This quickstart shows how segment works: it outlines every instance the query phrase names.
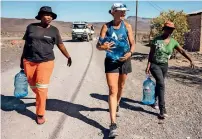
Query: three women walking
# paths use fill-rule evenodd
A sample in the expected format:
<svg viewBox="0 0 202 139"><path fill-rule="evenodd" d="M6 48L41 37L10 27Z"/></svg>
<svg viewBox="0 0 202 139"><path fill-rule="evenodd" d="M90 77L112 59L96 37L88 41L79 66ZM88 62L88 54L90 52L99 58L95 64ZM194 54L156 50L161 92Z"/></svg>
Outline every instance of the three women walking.
<svg viewBox="0 0 202 139"><path fill-rule="evenodd" d="M45 110L48 87L54 66L54 60L55 58L53 50L55 43L66 58L67 60L67 66L71 66L72 62L71 58L63 43L58 29L50 24L52 20L56 19L57 15L52 11L51 7L43 6L40 10L35 18L41 22L39 23L33 23L27 26L26 32L23 38L25 41L20 67L24 70L28 80L28 82L32 90L36 95L36 122L42 125L45 121ZM132 72L131 57L135 49L135 45L133 33L131 25L124 20L128 10L126 5L121 3L114 3L108 13L113 16L113 20L103 25L100 34L98 42L96 46L99 51L106 51L106 56L104 62L106 79L109 91L109 100L108 98L110 118L111 122L109 128L110 130L109 137L113 137L118 136L117 129L118 127L116 117L120 116L119 113L119 106L128 74ZM179 44L171 35L176 26L171 22L169 21L165 23L163 29L164 33L156 38L152 41L146 70L146 74L152 74L156 81L156 91L155 89L156 102L152 106L153 108L157 108L157 97L159 102L160 118L165 118L167 115L165 104L165 85L164 81L168 68L168 61L174 49L178 50L179 52L189 60L192 68L194 67L193 61L180 46Z"/></svg>

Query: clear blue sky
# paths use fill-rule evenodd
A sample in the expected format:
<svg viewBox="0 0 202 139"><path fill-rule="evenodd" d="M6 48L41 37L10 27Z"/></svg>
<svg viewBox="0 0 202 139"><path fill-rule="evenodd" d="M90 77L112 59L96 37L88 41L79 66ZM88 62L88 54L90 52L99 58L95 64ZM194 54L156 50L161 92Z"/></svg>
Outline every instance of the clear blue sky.
<svg viewBox="0 0 202 139"><path fill-rule="evenodd" d="M40 7L45 5L47 6L51 6L53 10L58 16L57 20L64 21L76 21L81 20L90 22L93 21L108 21L112 19L111 15L108 14L108 11L113 3L117 1L61 1L1 1L1 17L18 18L26 18L30 19L35 17ZM192 12L195 11L202 9L202 1L148 1L139 1L139 5L138 14L139 17L148 17L150 18L158 16L160 12L162 9L166 11L169 9L178 10L182 10L186 13ZM127 1L125 2L124 2L128 7L131 10L127 12L127 16L131 16L135 15L135 8L136 6L135 1ZM122 1L118 1L116 2L120 2Z"/></svg>

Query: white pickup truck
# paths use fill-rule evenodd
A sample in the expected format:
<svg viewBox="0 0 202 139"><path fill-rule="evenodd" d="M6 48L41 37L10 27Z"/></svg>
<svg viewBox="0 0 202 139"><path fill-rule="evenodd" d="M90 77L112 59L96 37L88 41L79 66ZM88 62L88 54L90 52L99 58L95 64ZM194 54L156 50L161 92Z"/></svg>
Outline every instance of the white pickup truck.
<svg viewBox="0 0 202 139"><path fill-rule="evenodd" d="M83 21L78 21L80 22L73 22L72 29L72 40L84 40L88 41L93 40L94 29L93 25L88 25L88 23Z"/></svg>

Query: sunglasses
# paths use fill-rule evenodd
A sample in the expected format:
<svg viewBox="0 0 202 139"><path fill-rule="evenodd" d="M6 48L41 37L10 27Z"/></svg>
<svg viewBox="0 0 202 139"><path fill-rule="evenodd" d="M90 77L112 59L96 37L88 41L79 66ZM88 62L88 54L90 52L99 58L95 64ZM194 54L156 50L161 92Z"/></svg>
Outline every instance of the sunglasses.
<svg viewBox="0 0 202 139"><path fill-rule="evenodd" d="M167 26L162 29L166 30L174 30L174 28L168 27Z"/></svg>
<svg viewBox="0 0 202 139"><path fill-rule="evenodd" d="M124 13L125 12L127 11L123 10L116 10L113 12L118 12L119 11Z"/></svg>
<svg viewBox="0 0 202 139"><path fill-rule="evenodd" d="M124 4L123 4L118 7L120 8L126 8L128 7Z"/></svg>

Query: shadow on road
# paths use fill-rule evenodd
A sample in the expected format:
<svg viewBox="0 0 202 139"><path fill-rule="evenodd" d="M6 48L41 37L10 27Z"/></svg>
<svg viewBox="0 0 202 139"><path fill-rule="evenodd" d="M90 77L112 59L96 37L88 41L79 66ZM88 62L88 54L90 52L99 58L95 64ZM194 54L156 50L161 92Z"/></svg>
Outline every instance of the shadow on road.
<svg viewBox="0 0 202 139"><path fill-rule="evenodd" d="M189 67L183 67L171 66L170 68L169 66L169 71L167 76L168 78L172 78L176 80L177 81L182 84L193 85L201 85L202 83L202 69L198 67L194 68L196 69L192 69Z"/></svg>
<svg viewBox="0 0 202 139"><path fill-rule="evenodd" d="M84 42L88 42L84 40L75 40L69 39L67 40L63 40L63 42L77 42L81 43Z"/></svg>
<svg viewBox="0 0 202 139"><path fill-rule="evenodd" d="M143 45L147 47L151 47L151 44L143 42Z"/></svg>
<svg viewBox="0 0 202 139"><path fill-rule="evenodd" d="M82 121L85 122L85 123L90 125L101 130L104 135L105 138L107 136L106 129L107 128L105 128L97 122L85 116L80 113L82 111L92 111L90 112L97 111L107 111L107 109L97 108L91 108L78 104L76 104L60 100L54 99L48 99L47 102L46 109L52 111L57 111L62 112L67 115L74 118L78 118L77 119Z"/></svg>
<svg viewBox="0 0 202 139"><path fill-rule="evenodd" d="M140 62L146 59L148 59L148 54L138 53L140 52L135 52L132 54L132 58L130 59L135 60L139 60Z"/></svg>
<svg viewBox="0 0 202 139"><path fill-rule="evenodd" d="M1 94L1 109L4 111L15 111L21 114L31 118L33 120L35 120L35 114L31 111L27 109L27 107L32 106L36 105L34 104L36 103L28 103L26 104L21 100L12 96L5 96Z"/></svg>
<svg viewBox="0 0 202 139"><path fill-rule="evenodd" d="M52 111L56 111L61 112L71 117L75 118L84 122L92 126L101 130L103 135L104 135L104 139L106 139L108 135L108 130L97 122L85 116L80 113L82 111L92 111L90 112L97 111L107 111L107 109L97 108L91 108L78 104L76 104L69 102L56 99L47 99L46 108L46 110ZM31 103L25 104L23 101L12 96L7 96L1 95L1 109L4 111L12 111L14 110L21 114L31 118L31 119L35 120L36 115L31 111L27 109L27 107L36 105L34 104L36 103ZM35 99L33 98L24 98L27 99Z"/></svg>
<svg viewBox="0 0 202 139"><path fill-rule="evenodd" d="M149 111L145 110L141 107L133 106L127 103L128 102L130 102L138 104L143 104L139 101L136 101L131 99L125 98L121 98L120 105L121 108L123 108L135 111L142 112L156 116L158 116L158 113L156 113ZM89 95L92 95L90 96L99 100L102 100L108 102L108 95L104 95L93 93Z"/></svg>
<svg viewBox="0 0 202 139"><path fill-rule="evenodd" d="M63 40L63 42L84 42L79 40L74 40L68 39L70 40Z"/></svg>
<svg viewBox="0 0 202 139"><path fill-rule="evenodd" d="M193 75L198 75L202 76L202 68L196 67L194 68L196 69L191 69L190 67L186 66L176 67L178 66L172 66L168 68L170 69L168 70L182 73Z"/></svg>

